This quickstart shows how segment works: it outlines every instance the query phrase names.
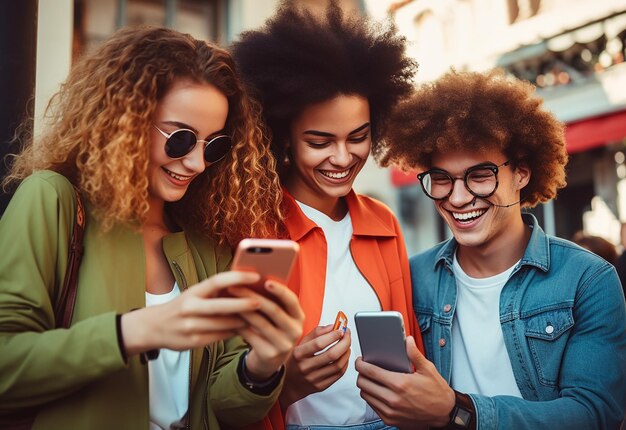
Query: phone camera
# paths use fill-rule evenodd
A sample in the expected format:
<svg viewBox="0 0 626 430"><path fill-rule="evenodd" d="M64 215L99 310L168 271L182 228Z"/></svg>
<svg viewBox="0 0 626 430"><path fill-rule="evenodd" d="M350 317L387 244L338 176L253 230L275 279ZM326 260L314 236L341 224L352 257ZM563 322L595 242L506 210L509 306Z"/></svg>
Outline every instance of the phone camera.
<svg viewBox="0 0 626 430"><path fill-rule="evenodd" d="M270 253L271 252L271 248L265 247L252 247L247 249L249 253L262 254Z"/></svg>

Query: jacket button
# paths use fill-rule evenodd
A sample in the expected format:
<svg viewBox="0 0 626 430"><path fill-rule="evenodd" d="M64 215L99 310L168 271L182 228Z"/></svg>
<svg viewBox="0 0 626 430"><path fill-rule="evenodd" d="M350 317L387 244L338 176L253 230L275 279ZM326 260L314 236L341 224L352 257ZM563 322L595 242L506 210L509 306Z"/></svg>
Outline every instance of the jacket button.
<svg viewBox="0 0 626 430"><path fill-rule="evenodd" d="M446 344L446 340L444 338L440 338L439 341L439 345L440 347L444 347Z"/></svg>
<svg viewBox="0 0 626 430"><path fill-rule="evenodd" d="M450 304L446 304L443 308L443 311L447 313L450 312L450 311L452 307Z"/></svg>
<svg viewBox="0 0 626 430"><path fill-rule="evenodd" d="M554 331L554 327L551 325L547 325L545 329L545 332L548 334L552 334Z"/></svg>

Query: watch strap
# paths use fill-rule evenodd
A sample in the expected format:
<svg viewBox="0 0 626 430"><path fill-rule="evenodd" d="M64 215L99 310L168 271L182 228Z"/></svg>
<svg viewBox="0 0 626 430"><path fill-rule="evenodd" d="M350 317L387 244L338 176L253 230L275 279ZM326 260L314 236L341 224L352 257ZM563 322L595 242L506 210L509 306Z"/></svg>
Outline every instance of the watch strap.
<svg viewBox="0 0 626 430"><path fill-rule="evenodd" d="M452 430L476 430L476 413L474 403L469 395L454 390L455 398L455 404L449 416L450 420L445 428Z"/></svg>

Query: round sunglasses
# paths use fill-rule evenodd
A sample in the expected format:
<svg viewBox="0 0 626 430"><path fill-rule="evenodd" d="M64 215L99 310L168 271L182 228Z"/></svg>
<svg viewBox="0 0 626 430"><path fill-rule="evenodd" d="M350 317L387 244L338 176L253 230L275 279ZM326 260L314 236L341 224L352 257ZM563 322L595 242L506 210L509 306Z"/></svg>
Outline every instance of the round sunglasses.
<svg viewBox="0 0 626 430"><path fill-rule="evenodd" d="M222 159L230 150L232 146L232 141L230 137L226 135L218 135L213 137L208 140L199 140L195 132L188 129L178 129L168 134L153 124L156 129L166 138L165 147L165 151L168 157L175 159L182 158L191 152L199 141L204 144L204 159L207 164L212 164Z"/></svg>

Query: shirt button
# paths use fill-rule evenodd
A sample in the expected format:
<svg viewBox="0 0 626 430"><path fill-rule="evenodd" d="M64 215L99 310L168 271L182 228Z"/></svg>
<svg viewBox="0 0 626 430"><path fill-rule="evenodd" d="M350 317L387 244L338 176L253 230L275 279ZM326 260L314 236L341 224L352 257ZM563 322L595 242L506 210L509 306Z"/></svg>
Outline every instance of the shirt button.
<svg viewBox="0 0 626 430"><path fill-rule="evenodd" d="M446 344L446 340L444 338L440 338L439 341L439 345L440 347L444 347Z"/></svg>
<svg viewBox="0 0 626 430"><path fill-rule="evenodd" d="M447 313L450 312L450 311L452 307L450 304L446 304L443 308L443 311Z"/></svg>
<svg viewBox="0 0 626 430"><path fill-rule="evenodd" d="M552 334L554 331L554 327L552 325L548 325L547 327L546 325L545 332L548 334Z"/></svg>

